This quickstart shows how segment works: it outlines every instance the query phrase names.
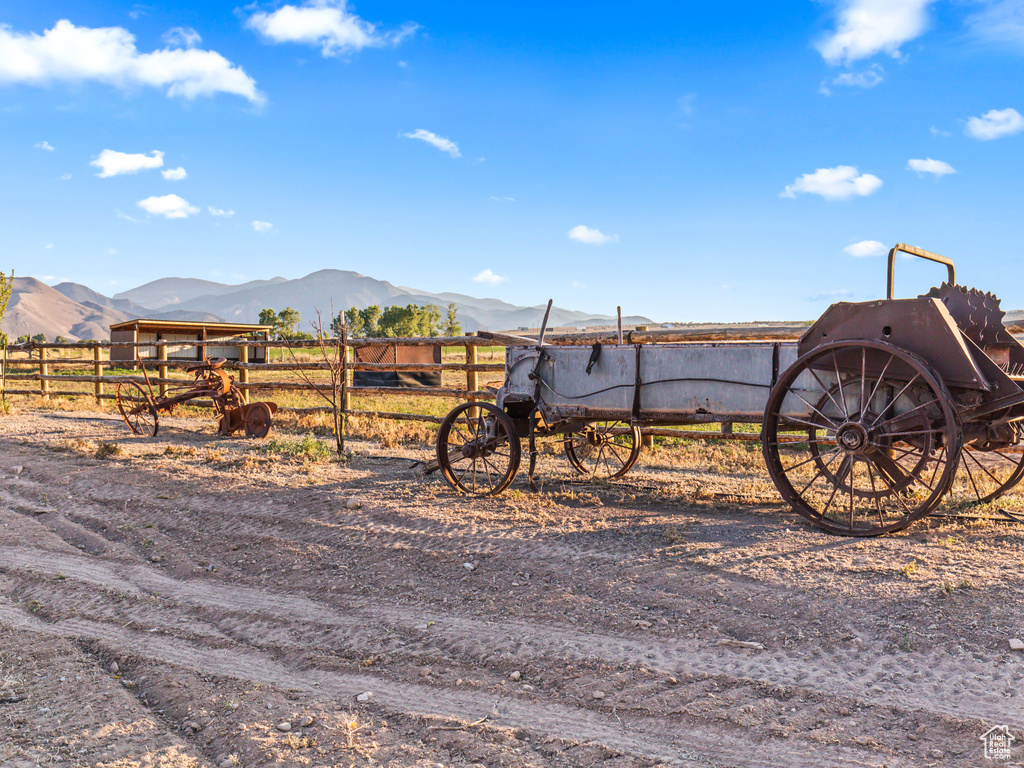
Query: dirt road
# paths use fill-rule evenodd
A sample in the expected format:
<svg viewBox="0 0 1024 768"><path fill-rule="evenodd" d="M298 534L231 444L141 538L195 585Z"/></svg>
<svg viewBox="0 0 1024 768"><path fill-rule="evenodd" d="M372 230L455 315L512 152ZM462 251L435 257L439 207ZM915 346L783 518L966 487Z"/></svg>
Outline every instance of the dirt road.
<svg viewBox="0 0 1024 768"><path fill-rule="evenodd" d="M801 523L777 501L758 461L731 463L714 455L642 465L621 484L602 487L571 482L565 461L544 456L545 491L534 495L519 480L503 498L461 499L410 465L428 452L355 442L352 461L316 463L270 454L255 444L196 432L198 422L167 419L158 438L136 439L110 414L27 411L0 421L0 766L404 766L963 766L1008 764L983 759L981 735L997 724L1024 740L1024 654L1009 650L1008 639L1024 635L1024 529L981 521L931 521L884 539L856 540L826 536Z"/></svg>

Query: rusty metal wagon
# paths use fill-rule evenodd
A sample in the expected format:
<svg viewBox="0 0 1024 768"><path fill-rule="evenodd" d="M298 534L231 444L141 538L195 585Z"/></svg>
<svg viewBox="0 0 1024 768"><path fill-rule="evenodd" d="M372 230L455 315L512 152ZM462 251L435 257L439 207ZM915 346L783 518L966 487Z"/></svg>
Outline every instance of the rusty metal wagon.
<svg viewBox="0 0 1024 768"><path fill-rule="evenodd" d="M1024 416L1024 349L1004 327L999 302L993 295L957 285L952 260L900 242L889 252L886 300L834 304L795 342L766 341L567 345L546 342L543 326L538 340L492 334L507 345L505 380L494 403L464 403L451 410L439 428L436 461L449 484L464 493L500 494L517 475L524 438L530 445L529 481L532 487L539 437L561 434L568 461L580 473L609 479L622 476L638 461L642 428L715 422L759 424L764 461L776 488L795 511L828 532L866 537L899 530L935 510L948 493L972 503L993 501L1024 477L1022 426ZM917 298L893 299L895 258L901 252L946 265L948 281Z"/></svg>
<svg viewBox="0 0 1024 768"><path fill-rule="evenodd" d="M277 404L269 402L246 403L245 394L223 368L225 358L206 359L203 363L189 366L184 370L195 375L192 382L172 385L161 393L155 393L144 365L140 365L147 386L131 380L119 382L116 391L116 402L123 419L134 434L155 436L159 429L159 412L172 412L174 407L199 398L209 398L219 417L218 428L221 435L226 436L243 429L246 437L261 438L267 435L272 424L272 416L277 410Z"/></svg>

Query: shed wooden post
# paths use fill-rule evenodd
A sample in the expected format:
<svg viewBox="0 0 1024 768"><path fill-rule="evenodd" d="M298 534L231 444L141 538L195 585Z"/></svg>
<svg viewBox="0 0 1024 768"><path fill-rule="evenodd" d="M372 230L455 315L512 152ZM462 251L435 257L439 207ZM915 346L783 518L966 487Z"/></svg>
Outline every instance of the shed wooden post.
<svg viewBox="0 0 1024 768"><path fill-rule="evenodd" d="M159 385L159 392L161 396L166 396L167 385L163 380L167 379L168 373L168 365L160 365L158 369L158 374L161 381ZM165 362L167 361L167 347L165 346L161 345L157 347L157 355L159 360Z"/></svg>
<svg viewBox="0 0 1024 768"><path fill-rule="evenodd" d="M467 368L466 375L466 388L471 392L477 391L479 382L478 372ZM476 345L468 344L465 347L465 361L467 365L477 365L477 349ZM468 411L470 418L477 418L479 414L479 408L473 408ZM473 395L469 395L467 400L475 401L476 397ZM475 335L473 332L467 332L466 336Z"/></svg>
<svg viewBox="0 0 1024 768"><path fill-rule="evenodd" d="M43 399L48 400L50 391L49 382L46 377L48 378L49 368L46 356L46 349L42 347L39 348L40 358L40 392Z"/></svg>
<svg viewBox="0 0 1024 768"><path fill-rule="evenodd" d="M98 377L94 385L95 396L98 403L104 393L104 387L101 378L103 374L102 355L102 349L98 343L93 344L94 376Z"/></svg>
<svg viewBox="0 0 1024 768"><path fill-rule="evenodd" d="M246 368L241 368L239 372L239 383L242 385L247 385L241 387L243 392L246 396L246 402L248 402L248 396L249 370ZM249 347L244 345L240 345L239 350L239 361L243 364L248 364L249 360Z"/></svg>

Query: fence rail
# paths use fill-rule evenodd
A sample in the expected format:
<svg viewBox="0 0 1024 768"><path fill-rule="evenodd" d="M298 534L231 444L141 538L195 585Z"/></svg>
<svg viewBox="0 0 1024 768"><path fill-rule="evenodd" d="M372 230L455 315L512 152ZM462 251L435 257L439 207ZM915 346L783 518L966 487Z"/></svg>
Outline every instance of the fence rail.
<svg viewBox="0 0 1024 768"><path fill-rule="evenodd" d="M93 396L99 401L116 397L108 388L123 382L147 383L146 377L126 372L143 368L157 372L147 379L163 395L171 388L189 386L193 378L175 377L170 374L196 365L198 361L168 358L167 349L195 348L201 351L210 346L240 348L242 360L224 362L223 369L238 372L237 386L243 391L264 392L268 391L330 393L332 385L306 381L304 375L331 370L333 364L325 360L299 360L295 353L340 352L346 384L343 411L350 416L440 423L441 418L433 415L352 408L351 397L363 395L451 398L475 401L494 400L494 392L479 387L479 374L504 371L504 362L478 363L477 347L504 348L500 343L475 336L450 337L303 340L299 341L260 341L240 338L211 341L163 340L152 342L125 342L31 343L11 345L0 353L5 381L16 385L3 390L8 395L40 396L44 398ZM463 362L419 363L373 363L352 361L353 352L356 348L428 345L463 348ZM406 372L451 372L464 374L465 386L407 387L353 386L352 375L355 371ZM284 356L291 354L291 362L247 362L251 348L276 349ZM155 351L155 356L112 361L102 352L113 347ZM280 411L298 414L331 412L331 406L282 407ZM259 373L299 373L293 380L253 381L252 376ZM67 350L92 351L90 356L54 357ZM64 384L93 384L92 392L58 386ZM91 374L81 374L81 368L92 368ZM198 399L195 405L211 405Z"/></svg>

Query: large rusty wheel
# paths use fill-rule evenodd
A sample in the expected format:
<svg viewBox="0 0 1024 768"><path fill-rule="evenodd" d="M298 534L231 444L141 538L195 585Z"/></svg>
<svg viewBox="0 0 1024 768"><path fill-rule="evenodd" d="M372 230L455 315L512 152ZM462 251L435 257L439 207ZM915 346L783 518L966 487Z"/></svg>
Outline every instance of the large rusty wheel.
<svg viewBox="0 0 1024 768"><path fill-rule="evenodd" d="M253 438L264 438L268 433L272 424L272 413L270 408L266 403L259 402L244 407L244 427L246 437Z"/></svg>
<svg viewBox="0 0 1024 768"><path fill-rule="evenodd" d="M778 490L798 513L828 532L856 536L871 536L899 530L932 511L948 491L960 460L962 433L957 414L945 385L923 360L883 341L841 341L818 347L800 358L780 379L769 395L762 433L762 445L767 468Z"/></svg>
<svg viewBox="0 0 1024 768"><path fill-rule="evenodd" d="M569 462L577 472L591 478L610 479L624 475L638 460L641 450L641 433L640 428L621 421L589 424L582 430L565 434L563 441L564 449Z"/></svg>
<svg viewBox="0 0 1024 768"><path fill-rule="evenodd" d="M453 409L444 419L439 429L436 448L439 466L447 482L453 487L464 492L477 495L497 495L511 484L518 470L521 455L518 436L511 418L495 405L488 403L465 403Z"/></svg>
<svg viewBox="0 0 1024 768"><path fill-rule="evenodd" d="M159 426L157 411L152 399L144 389L136 382L118 382L116 393L116 401L120 412L124 420L134 434L141 435L156 436Z"/></svg>

